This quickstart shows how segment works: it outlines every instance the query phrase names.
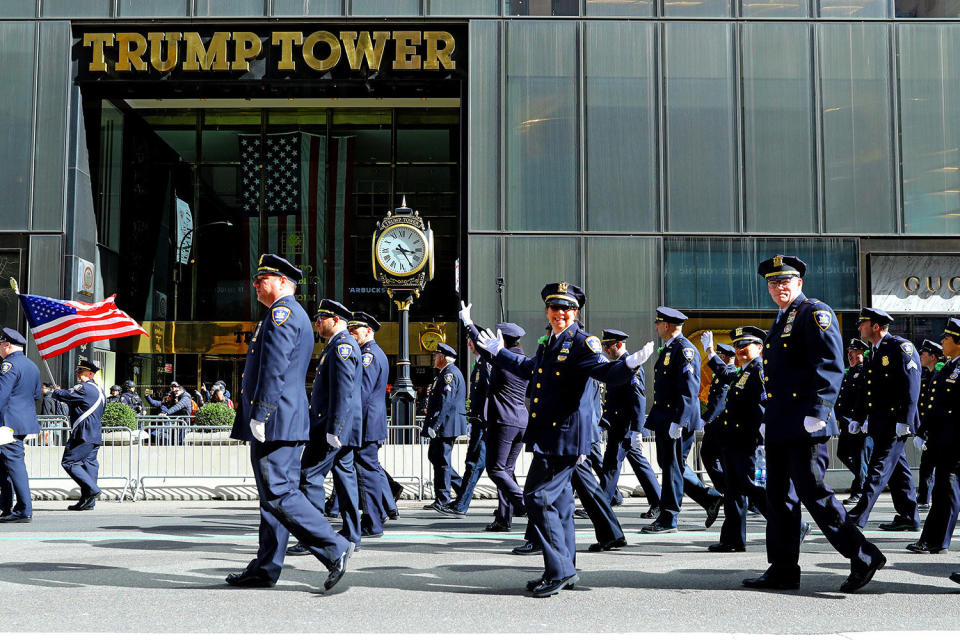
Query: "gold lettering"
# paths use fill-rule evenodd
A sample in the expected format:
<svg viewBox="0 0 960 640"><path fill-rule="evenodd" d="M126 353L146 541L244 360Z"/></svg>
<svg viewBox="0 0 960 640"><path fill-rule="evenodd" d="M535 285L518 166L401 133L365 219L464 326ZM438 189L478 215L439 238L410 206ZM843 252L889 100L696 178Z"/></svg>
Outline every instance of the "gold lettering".
<svg viewBox="0 0 960 640"><path fill-rule="evenodd" d="M235 60L231 65L231 69L236 70L249 71L249 60L254 59L262 52L262 43L258 35L252 32L233 32L233 38L236 44L236 51Z"/></svg>
<svg viewBox="0 0 960 640"><path fill-rule="evenodd" d="M302 54L305 62L312 69L319 71L325 71L331 69L336 66L341 56L341 47L340 43L334 35L327 31L318 31L311 34L304 40ZM320 41L328 45L330 49L330 53L326 58L320 59L316 58L315 47Z"/></svg>
<svg viewBox="0 0 960 640"><path fill-rule="evenodd" d="M115 71L131 71L131 65L135 71L144 71L148 68L142 57L146 51L147 45L146 39L142 34L136 33L117 33L116 38L118 53L118 60L115 66ZM136 45L131 49L131 44Z"/></svg>
<svg viewBox="0 0 960 640"><path fill-rule="evenodd" d="M927 291L931 293L935 293L939 291L942 285L941 277L937 275L937 283L936 288L933 288L932 281L932 277L928 276L926 278L926 287Z"/></svg>
<svg viewBox="0 0 960 640"><path fill-rule="evenodd" d="M919 291L920 285L920 278L916 276L909 276L904 279L903 286L906 292L911 294L915 294ZM911 281L915 281L915 285L911 284Z"/></svg>
<svg viewBox="0 0 960 640"><path fill-rule="evenodd" d="M417 31L394 31L393 36L396 42L396 49L395 58L393 64L393 69L408 70L421 68L421 56L417 54L417 47L421 42L421 34Z"/></svg>
<svg viewBox="0 0 960 640"><path fill-rule="evenodd" d="M281 56L277 66L277 70L296 70L296 64L293 60L292 55L292 48L294 44L300 46L303 42L303 36L302 32L274 32L272 36L272 45L280 45L281 49Z"/></svg>
<svg viewBox="0 0 960 640"><path fill-rule="evenodd" d="M227 42L230 36L230 32L215 32L209 41L209 47L205 47L200 35L195 32L184 32L183 37L186 44L184 60L182 67L184 71L195 71L202 70L225 71L229 70L229 64L227 60Z"/></svg>
<svg viewBox="0 0 960 640"><path fill-rule="evenodd" d="M168 32L164 33L154 32L150 32L147 36L150 48L150 59L152 67L160 72L166 72L172 70L177 66L179 58L179 45L177 44L181 37L180 32ZM163 57L162 46L165 41L167 44L167 53L166 58Z"/></svg>
<svg viewBox="0 0 960 640"><path fill-rule="evenodd" d="M453 36L449 32L443 31L425 31L423 35L426 42L426 54L422 69L433 70L439 69L441 65L445 69L456 69L456 63L450 58L455 48L455 41ZM441 41L444 45L441 49L437 46Z"/></svg>
<svg viewBox="0 0 960 640"><path fill-rule="evenodd" d="M374 44L372 44L370 32L361 32L358 39L358 32L342 31L340 35L350 68L355 70L360 69L361 61L361 55L366 59L369 70L379 70L385 45L390 36L390 32L378 31L373 33Z"/></svg>
<svg viewBox="0 0 960 640"><path fill-rule="evenodd" d="M92 47L91 58L91 62L89 66L89 71L105 72L107 69L104 51L104 46L113 46L114 42L114 35L111 33L85 33L83 37L83 46L88 47Z"/></svg>
<svg viewBox="0 0 960 640"><path fill-rule="evenodd" d="M960 294L960 276L953 276L948 282L948 289L954 294Z"/></svg>

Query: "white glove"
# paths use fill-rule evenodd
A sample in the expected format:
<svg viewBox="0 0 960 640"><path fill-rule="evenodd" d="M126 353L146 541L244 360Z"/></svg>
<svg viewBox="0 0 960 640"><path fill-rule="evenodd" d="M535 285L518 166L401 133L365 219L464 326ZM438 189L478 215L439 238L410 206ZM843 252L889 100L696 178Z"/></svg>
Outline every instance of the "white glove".
<svg viewBox="0 0 960 640"><path fill-rule="evenodd" d="M265 422L253 419L251 419L249 424L253 437L260 442L265 442Z"/></svg>
<svg viewBox="0 0 960 640"><path fill-rule="evenodd" d="M640 448L642 445L643 437L641 432L637 431L638 432L631 432L630 436L631 448Z"/></svg>
<svg viewBox="0 0 960 640"><path fill-rule="evenodd" d="M578 457L577 461L577 465L580 465L584 463L587 458L587 454L582 454Z"/></svg>
<svg viewBox="0 0 960 640"><path fill-rule="evenodd" d="M818 418L810 416L805 416L803 426L808 433L812 434L825 428L826 422Z"/></svg>
<svg viewBox="0 0 960 640"><path fill-rule="evenodd" d="M472 304L466 304L461 301L461 309L459 313L459 317L462 322L466 326L472 325L473 323L470 312L471 312Z"/></svg>
<svg viewBox="0 0 960 640"><path fill-rule="evenodd" d="M427 429L427 434L429 438L433 438L437 436L437 433L435 429L431 427Z"/></svg>
<svg viewBox="0 0 960 640"><path fill-rule="evenodd" d="M701 332L700 340L703 346L705 351L709 351L713 349L713 336L712 331L707 331Z"/></svg>
<svg viewBox="0 0 960 640"><path fill-rule="evenodd" d="M849 434L855 434L859 432L860 426L858 422L852 420L849 421L847 429Z"/></svg>
<svg viewBox="0 0 960 640"><path fill-rule="evenodd" d="M896 423L896 433L897 437L904 437L910 433L910 428L908 424L904 423Z"/></svg>
<svg viewBox="0 0 960 640"><path fill-rule="evenodd" d="M927 448L925 441L922 437L916 435L913 439L913 443L917 450L922 452L926 450Z"/></svg>
<svg viewBox="0 0 960 640"><path fill-rule="evenodd" d="M759 432L762 438L765 440L765 425L763 422L759 427Z"/></svg>
<svg viewBox="0 0 960 640"><path fill-rule="evenodd" d="M343 445L340 440L337 436L333 434L327 433L326 438L328 445L333 448L339 448Z"/></svg>
<svg viewBox="0 0 960 640"><path fill-rule="evenodd" d="M669 427L669 436L673 439L677 439L681 437L683 429L679 424L675 423L671 423Z"/></svg>
<svg viewBox="0 0 960 640"><path fill-rule="evenodd" d="M868 425L869 417L864 420L864 421L860 426L860 432L864 434L868 434Z"/></svg>
<svg viewBox="0 0 960 640"><path fill-rule="evenodd" d="M504 344L502 333L499 329L495 335L490 329L484 329L478 336L478 345L484 350L495 356L503 348Z"/></svg>
<svg viewBox="0 0 960 640"><path fill-rule="evenodd" d="M625 359L626 366L631 369L634 369L644 364L652 354L654 350L654 344L652 340L643 346L640 350L628 355Z"/></svg>
<svg viewBox="0 0 960 640"><path fill-rule="evenodd" d="M0 445L4 445L12 443L14 440L14 431L11 427L2 426L0 429Z"/></svg>

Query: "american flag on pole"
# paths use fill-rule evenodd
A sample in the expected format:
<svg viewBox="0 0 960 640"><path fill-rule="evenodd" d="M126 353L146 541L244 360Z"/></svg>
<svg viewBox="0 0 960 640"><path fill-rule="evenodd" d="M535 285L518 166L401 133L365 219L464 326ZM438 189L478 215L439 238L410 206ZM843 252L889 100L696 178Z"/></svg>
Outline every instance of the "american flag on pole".
<svg viewBox="0 0 960 640"><path fill-rule="evenodd" d="M47 359L58 355L80 345L95 341L116 338L138 334L149 335L138 323L116 306L113 295L99 302L90 304L74 301L65 301L34 295L20 294L19 299L26 316L41 357Z"/></svg>

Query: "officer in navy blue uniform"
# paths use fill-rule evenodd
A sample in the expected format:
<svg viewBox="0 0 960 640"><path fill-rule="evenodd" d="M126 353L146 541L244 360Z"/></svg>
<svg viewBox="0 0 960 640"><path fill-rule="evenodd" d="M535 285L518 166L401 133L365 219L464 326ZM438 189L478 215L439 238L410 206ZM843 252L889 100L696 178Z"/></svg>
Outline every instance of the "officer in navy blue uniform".
<svg viewBox="0 0 960 640"><path fill-rule="evenodd" d="M866 387L866 376L863 363L865 354L870 348L861 338L851 338L847 348L847 361L849 366L844 375L835 410L838 422L839 433L837 451L837 456L853 475L849 497L842 503L849 506L856 505L860 500L868 469L868 464L873 448L873 440L867 433L861 432L857 417Z"/></svg>
<svg viewBox="0 0 960 640"><path fill-rule="evenodd" d="M336 300L322 299L315 317L315 322L320 334L327 342L317 366L310 401L310 439L303 452L300 486L304 494L317 509L323 510L325 503L324 478L332 471L334 488L343 523L340 533L358 549L362 538L359 488L355 463L357 450L362 446L363 432L362 364L360 347L348 331L347 323L353 314ZM289 555L304 555L310 551L301 542L287 550Z"/></svg>
<svg viewBox="0 0 960 640"><path fill-rule="evenodd" d="M540 345L535 357L527 357L504 348L503 337L486 330L478 336L477 346L489 353L494 363L530 381L531 409L524 441L533 455L524 490L524 501L538 544L543 550L545 570L541 578L528 583L527 587L535 597L549 597L577 582L573 492L571 483L575 465L584 460L595 438L597 419L594 394L588 384L590 378L614 385L628 383L637 369L653 351L652 343L623 360L609 362L603 356L600 340L582 330L575 321L586 300L584 292L574 284L559 282L546 285L541 292L552 334L548 342Z"/></svg>
<svg viewBox="0 0 960 640"><path fill-rule="evenodd" d="M80 499L76 504L68 506L68 510L80 511L93 510L101 491L97 484L99 464L96 458L102 442L102 432L101 419L105 405L104 393L94 380L95 374L99 371L99 367L89 361L81 360L76 369L78 384L68 390L60 389L54 390L53 397L68 404L71 429L70 437L66 445L61 464L67 474L80 486Z"/></svg>
<svg viewBox="0 0 960 640"><path fill-rule="evenodd" d="M942 351L948 360L931 381L924 414L924 428L923 437L917 437L922 448L933 453L936 470L931 505L918 542L907 545L907 549L915 553L942 553L949 548L960 510L960 490L958 480L960 473L960 432L957 427L960 414L960 337L960 318L951 318L947 322L942 339ZM960 583L960 574L955 573L950 577Z"/></svg>
<svg viewBox="0 0 960 640"><path fill-rule="evenodd" d="M858 319L858 327L862 338L872 346L870 356L865 364L867 383L867 390L861 398L861 409L858 414L861 429L870 435L874 444L861 499L848 513L848 520L861 528L866 525L870 512L884 487L888 485L897 514L892 522L879 525L881 529L893 531L915 531L919 529L919 521L914 480L904 449L907 437L915 433L919 425L918 405L920 389L920 361L912 342L887 332L894 319L881 309L863 308Z"/></svg>
<svg viewBox="0 0 960 640"><path fill-rule="evenodd" d="M642 453L642 440L645 430L645 391L644 374L642 368L637 370L628 384L616 386L607 385L603 400L603 410L602 423L607 431L607 442L603 458L600 482L609 504L614 500L623 460L628 460L643 490L650 509L640 516L646 518L657 518L660 508L660 486L652 467ZM628 354L626 342L630 335L615 329L603 329L601 336L601 343L607 357L612 361L626 358Z"/></svg>
<svg viewBox="0 0 960 640"><path fill-rule="evenodd" d="M452 515L445 510L449 508L451 480L454 474L451 462L451 454L456 437L469 433L465 415L466 388L462 374L455 364L457 354L453 348L444 343L439 343L434 354L433 366L439 371L432 384L427 402L425 420L421 435L430 439L428 451L428 459L433 466L434 478L434 503L426 506L446 515Z"/></svg>
<svg viewBox="0 0 960 640"><path fill-rule="evenodd" d="M921 365L921 389L918 410L920 417L920 426L913 443L922 445L926 429L925 422L925 416L926 410L931 401L930 396L933 380L937 371L943 368L943 350L941 345L926 338L919 349ZM928 511L935 472L935 454L931 448L922 448L919 466L917 490L918 511Z"/></svg>
<svg viewBox="0 0 960 640"><path fill-rule="evenodd" d="M845 520L846 513L824 478L829 459L827 442L838 430L834 409L843 375L842 339L837 319L829 306L801 293L806 264L794 256L777 255L760 263L758 273L767 280L768 293L781 311L766 336L763 353L764 382L766 386L767 401L761 434L765 437L768 507L766 537L767 554L770 566L761 577L743 580L745 587L766 589L798 589L800 581L799 553L802 534L800 502L806 507L830 543L851 562L851 572L839 590L853 592L867 584L887 560L875 545L866 540L858 528Z"/></svg>
<svg viewBox="0 0 960 640"><path fill-rule="evenodd" d="M704 426L699 452L702 464L709 477L714 488L721 493L725 492L724 475L720 461L722 444L714 435L713 422L722 412L725 406L727 392L732 381L737 378L737 367L733 364L735 357L735 350L729 345L722 343L713 344L713 336L711 331L706 331L701 334L701 341L708 359L707 365L713 373L708 393L707 403L700 417Z"/></svg>
<svg viewBox="0 0 960 640"><path fill-rule="evenodd" d="M379 447L387 440L386 388L389 371L387 356L375 340L375 333L382 326L372 315L356 310L347 324L348 330L359 346L361 354L362 378L361 390L363 425L362 446L357 450L355 462L360 489L360 495L363 514L361 520L361 535L367 537L381 537L383 530L383 522L388 515L384 502L384 496L392 500L385 473L380 464L378 456ZM396 510L395 502L391 510Z"/></svg>
<svg viewBox="0 0 960 640"><path fill-rule="evenodd" d="M314 345L313 332L309 318L294 296L302 272L280 256L265 253L260 259L254 285L258 299L267 309L250 340L231 437L250 443L251 460L260 499L260 529L258 554L241 573L227 575L227 584L240 587L273 587L281 573L289 534L293 533L329 571L323 587L329 591L342 577L354 545L335 532L321 511L308 500L299 487L303 443L310 439L310 416L304 384Z"/></svg>
<svg viewBox="0 0 960 640"><path fill-rule="evenodd" d="M464 518L472 500L476 485L486 465L486 435L487 425L484 415L489 383L489 377L492 366L489 362L482 362L474 343L468 338L468 347L476 358L471 369L468 395L470 406L467 415L468 426L470 430L470 438L464 460L464 471L459 485L456 489L457 498L448 505L444 512L459 518Z"/></svg>
<svg viewBox="0 0 960 640"><path fill-rule="evenodd" d="M0 426L8 429L6 438L0 433L0 481L6 486L12 485L8 504L0 504L3 512L0 516L0 522L13 523L29 523L32 519L32 503L26 466L24 460L24 440L27 435L40 432L36 411L36 401L42 398L42 390L40 374L36 365L24 355L23 350L27 339L14 329L4 328L0 334L0 389ZM13 505L13 495L17 497Z"/></svg>
<svg viewBox="0 0 960 640"><path fill-rule="evenodd" d="M658 462L662 472L661 514L653 523L642 528L640 533L649 534L671 533L676 531L683 494L687 494L706 510L705 526L710 527L715 521L723 504L722 497L715 489L705 487L686 461L695 438L695 432L702 429L699 395L701 362L698 350L682 334L682 325L688 316L672 308L659 306L656 311L656 329L659 336L665 343L655 366L653 405L645 426L656 434L656 447Z"/></svg>

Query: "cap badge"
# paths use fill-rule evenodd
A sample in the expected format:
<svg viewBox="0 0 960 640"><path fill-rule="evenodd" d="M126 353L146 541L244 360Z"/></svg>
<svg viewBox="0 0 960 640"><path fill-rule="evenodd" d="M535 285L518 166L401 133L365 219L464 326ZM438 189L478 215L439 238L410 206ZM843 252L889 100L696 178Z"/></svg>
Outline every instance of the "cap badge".
<svg viewBox="0 0 960 640"><path fill-rule="evenodd" d="M773 257L773 266L778 268L783 266L782 265L783 256L778 255Z"/></svg>

